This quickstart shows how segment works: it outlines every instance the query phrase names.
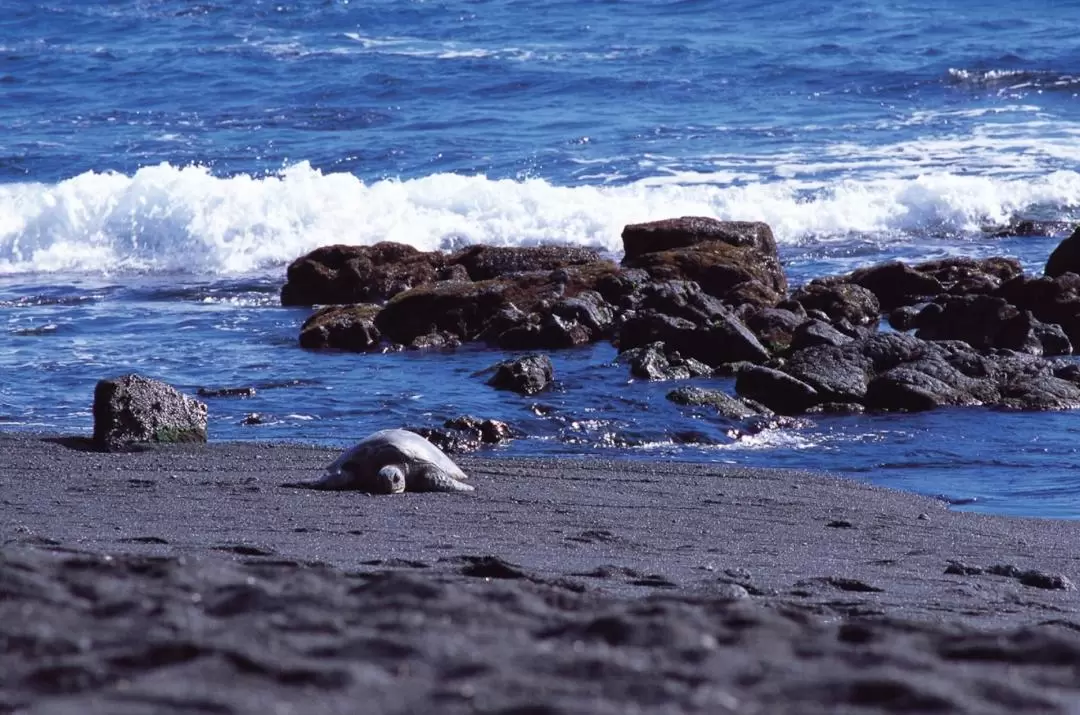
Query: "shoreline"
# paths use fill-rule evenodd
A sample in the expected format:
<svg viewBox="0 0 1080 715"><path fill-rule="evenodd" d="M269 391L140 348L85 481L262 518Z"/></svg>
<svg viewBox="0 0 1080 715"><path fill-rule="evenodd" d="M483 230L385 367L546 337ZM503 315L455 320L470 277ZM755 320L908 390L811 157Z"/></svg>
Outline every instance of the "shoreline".
<svg viewBox="0 0 1080 715"><path fill-rule="evenodd" d="M363 697L375 712L919 712L1062 712L1080 696L1080 601L1071 586L1080 576L1068 545L1080 539L1080 522L952 512L938 500L827 475L702 464L462 457L457 460L477 487L474 494L408 494L383 497L279 488L322 467L336 451L295 445L234 443L163 447L116 453L77 451L66 438L0 433L0 539L0 628L17 649L0 658L0 710L20 712L269 712L343 712Z"/></svg>
<svg viewBox="0 0 1080 715"><path fill-rule="evenodd" d="M455 456L477 491L468 495L411 493L388 497L288 489L281 485L312 477L341 452L335 448L291 443L245 442L147 446L131 451L102 452L89 449L86 438L0 432L0 490L5 504L4 542L21 542L20 534L122 553L172 554L212 549L229 540L259 550L261 541L273 542L271 550L299 561L318 560L337 568L356 568L366 560L424 558L457 551L483 551L549 573L587 570L605 554L622 557L634 568L663 567L676 587L687 585L710 566L769 567L762 590L784 591L781 573L795 579L815 577L814 568L846 570L842 577L893 578L885 571L867 566L892 548L915 546L920 569L939 559L942 573L951 561L989 565L1011 556L1018 568L1059 572L1080 582L1072 557L1054 554L1053 548L1080 536L1080 521L954 511L939 499L832 474L678 461ZM361 536L359 548L329 541L342 535ZM414 532L426 538L391 540L378 537ZM640 593L610 583L614 593Z"/></svg>

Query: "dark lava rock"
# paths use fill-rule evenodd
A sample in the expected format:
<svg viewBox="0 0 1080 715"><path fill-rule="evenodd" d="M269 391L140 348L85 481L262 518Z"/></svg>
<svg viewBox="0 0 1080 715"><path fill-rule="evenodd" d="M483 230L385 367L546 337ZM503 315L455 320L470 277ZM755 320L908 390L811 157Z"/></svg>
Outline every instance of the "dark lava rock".
<svg viewBox="0 0 1080 715"><path fill-rule="evenodd" d="M806 414L816 415L850 415L865 414L866 408L862 404L852 403L825 402L814 406L806 410Z"/></svg>
<svg viewBox="0 0 1080 715"><path fill-rule="evenodd" d="M1003 386L1000 406L1008 410L1062 410L1080 407L1080 386L1049 374L1040 375L1022 375L1008 381Z"/></svg>
<svg viewBox="0 0 1080 715"><path fill-rule="evenodd" d="M1031 310L1021 310L1001 297L977 295L943 296L925 307L914 320L918 337L930 340L962 340L978 349L1009 349L1037 355L1053 356L1072 353L1072 345L1061 326L1047 324L1036 319Z"/></svg>
<svg viewBox="0 0 1080 715"><path fill-rule="evenodd" d="M847 334L840 331L825 321L811 319L801 323L795 329L790 341L790 349L793 351L818 345L826 345L839 346L851 342L854 338Z"/></svg>
<svg viewBox="0 0 1080 715"><path fill-rule="evenodd" d="M921 307L914 305L907 305L895 308L889 313L888 318L889 323L894 330L904 332L915 328L918 316L921 311Z"/></svg>
<svg viewBox="0 0 1080 715"><path fill-rule="evenodd" d="M93 408L94 422L94 442L99 448L112 449L140 443L207 442L207 408L205 404L183 394L165 383L134 374L130 374L113 379L99 381L95 388Z"/></svg>
<svg viewBox="0 0 1080 715"><path fill-rule="evenodd" d="M511 390L526 395L534 395L546 389L551 383L553 379L553 367L550 359L545 355L536 354L498 363L495 367L495 372L488 384L499 389Z"/></svg>
<svg viewBox="0 0 1080 715"><path fill-rule="evenodd" d="M1051 590L1063 590L1070 591L1075 590L1075 586L1069 578L1061 574L1053 574L1035 570L1028 570L1019 574L1017 578L1022 585L1037 588Z"/></svg>
<svg viewBox="0 0 1080 715"><path fill-rule="evenodd" d="M464 266L470 279L477 281L492 279L523 272L548 271L569 266L595 263L602 260L600 254L591 249L581 247L552 245L516 247L503 247L480 245L473 245L447 258L448 263Z"/></svg>
<svg viewBox="0 0 1080 715"><path fill-rule="evenodd" d="M899 261L892 261L853 271L846 279L869 290L876 296L883 311L890 311L899 306L906 305L925 296L933 296L943 292L944 286L935 278Z"/></svg>
<svg viewBox="0 0 1080 715"><path fill-rule="evenodd" d="M424 253L408 245L390 242L381 242L370 246L333 245L321 247L293 261L287 269L287 281L282 290L281 300L283 305L347 304L381 302L407 289L439 280L447 264L445 256L438 252Z"/></svg>
<svg viewBox="0 0 1080 715"><path fill-rule="evenodd" d="M651 278L646 271L639 269L623 269L599 277L595 284L595 290L610 304L617 309L626 310L635 308L640 300L640 293L643 288L651 284Z"/></svg>
<svg viewBox="0 0 1080 715"><path fill-rule="evenodd" d="M996 294L1021 309L1030 310L1037 320L1050 324L1058 324L1074 345L1080 343L1080 275L1071 272L1067 272L1055 277L1034 277L1020 276L1003 284Z"/></svg>
<svg viewBox="0 0 1080 715"><path fill-rule="evenodd" d="M1020 310L1002 298L985 295L968 295L964 296L943 296L919 313L915 321L917 337L927 340L961 340L978 349L1000 348L1029 351L1032 346L1032 317L1030 312Z"/></svg>
<svg viewBox="0 0 1080 715"><path fill-rule="evenodd" d="M422 436L445 453L449 455L471 453L481 448L481 442L475 435L469 432L453 429L429 427L416 427L408 429Z"/></svg>
<svg viewBox="0 0 1080 715"><path fill-rule="evenodd" d="M1044 271L1045 275L1052 278L1068 273L1080 274L1080 226L1072 234L1058 245L1051 254L1046 264Z"/></svg>
<svg viewBox="0 0 1080 715"><path fill-rule="evenodd" d="M736 391L739 395L759 402L777 413L787 415L801 414L814 405L822 401L817 390L808 384L779 370L759 365L752 365L739 370L736 377Z"/></svg>
<svg viewBox="0 0 1080 715"><path fill-rule="evenodd" d="M1034 353L1046 356L1052 356L1069 355L1073 353L1074 349L1071 341L1061 326L1057 324L1047 324L1032 318L1032 337L1042 350Z"/></svg>
<svg viewBox="0 0 1080 715"><path fill-rule="evenodd" d="M914 269L938 279L946 292L956 295L979 293L989 293L997 289L1001 284L1022 274L1022 267L1017 259L1009 257L991 257L978 259L966 257L951 257L915 264Z"/></svg>
<svg viewBox="0 0 1080 715"><path fill-rule="evenodd" d="M638 312L650 311L688 320L699 326L706 325L717 317L728 313L729 309L719 299L704 292L695 281L671 280L646 284L640 288L640 298L635 307Z"/></svg>
<svg viewBox="0 0 1080 715"><path fill-rule="evenodd" d="M716 409L719 414L733 420L745 420L760 416L761 412L754 409L741 400L718 390L706 389L694 386L688 386L679 388L668 393L667 399L677 404L688 406L708 406Z"/></svg>
<svg viewBox="0 0 1080 715"><path fill-rule="evenodd" d="M912 412L928 410L947 405L975 405L981 403L974 396L952 386L944 380L913 367L898 366L875 377L870 381L865 399L865 405L871 409L887 411L903 411Z"/></svg>
<svg viewBox="0 0 1080 715"><path fill-rule="evenodd" d="M626 350L658 342L664 343L669 350L677 351L680 355L698 360L710 366L741 361L754 362L763 362L769 358L769 352L748 329L728 311L718 314L714 320L705 326L698 326L688 320L649 311L642 311L627 319L620 329L618 338L620 350Z"/></svg>
<svg viewBox="0 0 1080 715"><path fill-rule="evenodd" d="M1020 410L1053 410L1080 407L1080 370L1068 370L1064 361L1057 362L1010 350L981 353L962 341L927 341L905 334L885 333L854 340L841 346L821 345L795 351L781 364L782 370L751 365L741 369L735 386L739 394L758 401L780 413L794 414L830 403L861 405L870 410L897 411L918 411L949 405L981 405Z"/></svg>
<svg viewBox="0 0 1080 715"><path fill-rule="evenodd" d="M693 246L705 242L719 241L734 246L749 246L768 253L776 253L776 245L770 226L761 222L725 221L704 217L684 217L637 224L626 225L622 234L625 257L631 259L643 254Z"/></svg>
<svg viewBox="0 0 1080 715"><path fill-rule="evenodd" d="M375 325L388 339L401 344L408 344L418 337L439 331L451 333L463 341L472 340L481 333L492 318L511 303L509 295L511 284L505 281L493 280L473 283L448 283L423 286L401 293L389 301L375 317Z"/></svg>
<svg viewBox="0 0 1080 715"><path fill-rule="evenodd" d="M499 347L510 350L553 349L572 347L589 343L594 339L594 332L572 319L566 319L553 313L542 315L534 313L529 315L526 322L501 332L495 341Z"/></svg>
<svg viewBox="0 0 1080 715"><path fill-rule="evenodd" d="M597 282L619 270L612 262L601 262L549 271L530 272L502 278L466 283L441 283L417 287L398 295L386 303L374 322L385 337L406 345L416 337L436 331L452 334L463 342L481 339L501 345L517 342L533 345L542 341L545 346L562 347L598 339L603 335L608 315L607 309L595 289ZM556 309L564 315L578 315L600 328L602 332L595 332L586 324L555 314ZM501 337L502 333L519 328L524 335ZM546 323L550 332L531 337L528 332L538 332Z"/></svg>
<svg viewBox="0 0 1080 715"><path fill-rule="evenodd" d="M480 441L487 444L499 444L507 442L514 438L515 432L511 426L502 421L490 419L481 419L470 416L462 416L445 421L444 427L451 429L472 431Z"/></svg>
<svg viewBox="0 0 1080 715"><path fill-rule="evenodd" d="M625 254L623 261L624 267L644 269L656 281L679 280L696 281L705 292L735 305L750 302L763 306L772 305L782 299L787 289L786 277L780 263L771 229L764 223L718 221L714 219L695 217L675 219L626 226L623 235Z"/></svg>
<svg viewBox="0 0 1080 715"><path fill-rule="evenodd" d="M807 311L819 310L826 314L832 323L844 320L853 325L877 325L881 311L880 303L873 292L855 283L821 283L813 281L793 293L791 298L802 304Z"/></svg>
<svg viewBox="0 0 1080 715"><path fill-rule="evenodd" d="M689 247L644 254L633 259L624 259L624 265L644 269L655 281L680 280L695 281L707 293L733 304L741 304L753 297L760 306L772 306L786 293L786 278L776 255L767 255L753 247L732 245L716 241ZM752 290L743 284L757 285Z"/></svg>
<svg viewBox="0 0 1080 715"><path fill-rule="evenodd" d="M871 291L877 298L882 311L889 312L898 307L915 304L945 293L959 295L992 293L1005 282L1022 274L1022 269L1017 259L1001 257L978 259L962 257L952 257L910 265L894 261L859 269L846 276L821 280L817 282L845 282L857 284Z"/></svg>
<svg viewBox="0 0 1080 715"><path fill-rule="evenodd" d="M413 430L427 439L447 454L459 454L475 451L485 445L494 445L509 442L515 435L514 430L505 422L489 419L481 419L470 416L462 416L445 421L443 428L435 428L421 427Z"/></svg>
<svg viewBox="0 0 1080 715"><path fill-rule="evenodd" d="M782 352L790 348L796 331L806 320L806 314L804 309L800 314L788 309L774 308L756 308L746 312L743 321L763 345L771 352L777 353Z"/></svg>
<svg viewBox="0 0 1080 715"><path fill-rule="evenodd" d="M652 381L663 381L708 376L713 372L709 366L692 358L684 358L676 351L667 351L663 342L657 342L631 349L621 354L618 359L621 362L629 362L631 374L636 377Z"/></svg>
<svg viewBox="0 0 1080 715"><path fill-rule="evenodd" d="M572 297L565 297L556 302L551 308L551 313L556 316L568 321L572 321L588 329L591 341L610 336L615 317L615 310L604 298L599 292L592 290L582 290Z"/></svg>
<svg viewBox="0 0 1080 715"><path fill-rule="evenodd" d="M368 351L379 346L381 339L381 333L375 324L375 317L379 311L379 307L371 304L331 306L319 309L309 317L301 327L299 340L301 347L309 349L324 349L329 348L357 352Z"/></svg>

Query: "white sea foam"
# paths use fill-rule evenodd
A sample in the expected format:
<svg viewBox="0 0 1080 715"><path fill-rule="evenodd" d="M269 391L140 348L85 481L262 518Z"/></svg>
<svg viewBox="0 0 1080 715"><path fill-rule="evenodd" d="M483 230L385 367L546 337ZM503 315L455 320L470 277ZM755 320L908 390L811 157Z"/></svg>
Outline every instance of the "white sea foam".
<svg viewBox="0 0 1080 715"><path fill-rule="evenodd" d="M554 243L592 246L616 255L621 252L620 234L624 224L681 215L768 221L780 242L807 243L861 234L892 234L927 230L974 231L985 223L1002 222L1031 207L1053 207L1063 213L1080 205L1080 173L1060 170L1035 177L955 174L941 168L921 174L840 179L828 182L793 171L792 178L732 184L751 175L721 170L709 181L701 174L666 180L649 179L626 185L560 187L539 179L515 181L449 174L366 183L348 173L324 174L303 162L268 177L215 177L207 168L160 165L142 168L133 175L88 172L55 184L17 183L0 185L0 273L53 272L113 273L131 271L232 275L276 269L313 248L332 243L363 245L385 240L407 243L424 250L451 249L472 243L519 245Z"/></svg>

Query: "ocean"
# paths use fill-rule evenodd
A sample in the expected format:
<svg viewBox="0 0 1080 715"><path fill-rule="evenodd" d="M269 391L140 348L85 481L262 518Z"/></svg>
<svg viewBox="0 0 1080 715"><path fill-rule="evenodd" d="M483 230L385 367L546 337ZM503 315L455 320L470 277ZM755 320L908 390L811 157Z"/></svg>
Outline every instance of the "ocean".
<svg viewBox="0 0 1080 715"><path fill-rule="evenodd" d="M664 397L676 384L635 382L607 343L554 353L557 388L532 398L492 390L478 373L508 354L471 345L451 352L364 354L302 351L296 339L309 310L279 306L287 263L319 245L393 240L428 250L452 250L474 243L510 246L555 243L595 247L617 260L626 223L688 215L769 222L792 284L890 259L1009 255L1036 273L1080 213L1080 1L866 0L824 6L795 1L583 0L536 3L517 0L250 0L240 3L163 0L90 0L32 3L0 0L0 410L0 429L89 434L94 383L133 370L192 392L201 387L256 386L253 398L209 398L211 440L273 440L345 445L380 427L435 426L461 413L505 420L528 435L491 453L527 456L596 455L824 470L944 498L962 509L1035 516L1080 517L1080 416L1074 413L1011 413L969 408L910 415L817 416L803 424L733 440L714 416L674 405ZM995 228L1026 217L1062 224L1033 236L995 238ZM733 391L731 379L697 379L689 383Z"/></svg>

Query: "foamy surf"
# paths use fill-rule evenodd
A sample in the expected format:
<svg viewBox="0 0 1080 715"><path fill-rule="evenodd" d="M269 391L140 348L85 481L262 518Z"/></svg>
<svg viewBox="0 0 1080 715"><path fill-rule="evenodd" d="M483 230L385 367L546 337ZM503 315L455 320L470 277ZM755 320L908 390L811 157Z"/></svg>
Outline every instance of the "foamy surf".
<svg viewBox="0 0 1080 715"><path fill-rule="evenodd" d="M884 242L902 234L975 232L1034 209L1065 219L1080 205L1080 173L1060 170L1037 178L955 174L940 169L913 176L842 179L830 182L799 177L747 183L748 175L719 171L714 175L661 175L620 186L556 186L542 179L511 180L441 173L415 179L366 182L349 173L324 173L302 162L269 176L216 177L205 167L162 164L143 168L133 175L87 172L56 184L22 183L0 185L0 273L99 273L135 272L237 275L277 268L317 246L335 243L366 245L385 240L403 242L424 250L450 250L473 243L510 246L554 243L590 246L617 256L621 253L621 230L625 224L687 214L769 222L781 243L824 243L857 235Z"/></svg>

